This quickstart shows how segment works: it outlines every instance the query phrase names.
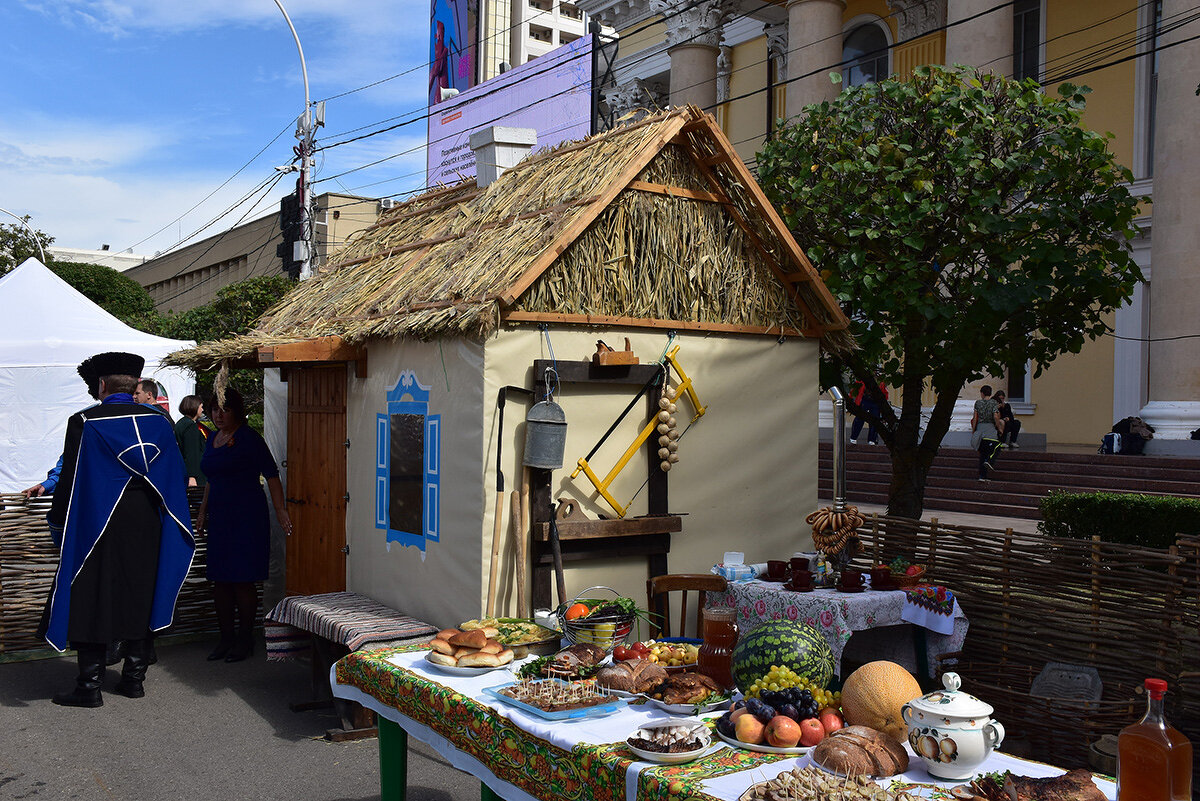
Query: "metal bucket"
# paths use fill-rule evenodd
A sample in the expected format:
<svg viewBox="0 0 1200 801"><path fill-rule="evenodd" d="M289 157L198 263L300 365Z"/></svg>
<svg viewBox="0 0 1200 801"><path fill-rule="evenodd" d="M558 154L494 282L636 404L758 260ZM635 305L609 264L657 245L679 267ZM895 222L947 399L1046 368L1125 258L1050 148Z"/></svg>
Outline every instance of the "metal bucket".
<svg viewBox="0 0 1200 801"><path fill-rule="evenodd" d="M566 426L565 414L560 406L552 401L544 400L533 405L526 416L525 439L523 462L524 466L546 469L562 468L565 448Z"/></svg>

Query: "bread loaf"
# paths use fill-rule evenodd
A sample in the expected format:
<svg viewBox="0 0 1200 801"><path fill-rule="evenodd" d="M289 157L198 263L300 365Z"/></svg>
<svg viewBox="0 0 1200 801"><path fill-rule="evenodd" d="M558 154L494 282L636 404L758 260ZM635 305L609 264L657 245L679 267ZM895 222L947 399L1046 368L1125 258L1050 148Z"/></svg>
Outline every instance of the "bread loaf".
<svg viewBox="0 0 1200 801"><path fill-rule="evenodd" d="M435 636L436 639L447 640L447 641L453 636L461 633L459 629L453 628L440 630Z"/></svg>
<svg viewBox="0 0 1200 801"><path fill-rule="evenodd" d="M476 651L476 652L458 657L457 662L457 666L462 667L498 667L504 663L500 661L500 655ZM511 655L508 660L511 661Z"/></svg>
<svg viewBox="0 0 1200 801"><path fill-rule="evenodd" d="M497 641L493 639L488 639L483 647L482 646L479 650L485 653L494 653L492 654L500 653L504 647Z"/></svg>
<svg viewBox="0 0 1200 801"><path fill-rule="evenodd" d="M830 771L849 776L865 775L878 778L891 776L904 772L908 766L908 755L902 744L887 734L864 726L850 726L835 732L824 739L812 750L811 757L813 761Z"/></svg>
<svg viewBox="0 0 1200 801"><path fill-rule="evenodd" d="M452 656L456 649L445 640L438 638L434 638L429 644L432 650L441 654Z"/></svg>
<svg viewBox="0 0 1200 801"><path fill-rule="evenodd" d="M442 665L451 666L456 666L457 664L455 657L434 651L432 651L427 655L427 659L431 662Z"/></svg>
<svg viewBox="0 0 1200 801"><path fill-rule="evenodd" d="M668 678L666 670L656 663L641 659L635 659L615 663L601 669L594 675L599 686L631 693L644 693L656 687Z"/></svg>
<svg viewBox="0 0 1200 801"><path fill-rule="evenodd" d="M482 648L487 644L488 638L484 631L478 629L465 632L461 632L448 638L449 643L457 647L468 647L474 649L478 649Z"/></svg>

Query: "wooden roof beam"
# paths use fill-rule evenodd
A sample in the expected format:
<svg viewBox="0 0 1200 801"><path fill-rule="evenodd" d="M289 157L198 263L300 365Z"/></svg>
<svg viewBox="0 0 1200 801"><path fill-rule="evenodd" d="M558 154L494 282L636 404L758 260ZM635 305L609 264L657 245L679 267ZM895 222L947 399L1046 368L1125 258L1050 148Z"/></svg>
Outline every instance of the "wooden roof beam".
<svg viewBox="0 0 1200 801"><path fill-rule="evenodd" d="M629 189L650 193L701 201L724 204L732 202L724 195L676 186L658 184L635 180L628 184Z"/></svg>
<svg viewBox="0 0 1200 801"><path fill-rule="evenodd" d="M278 366L308 363L357 362L357 374L364 378L366 374L367 353L366 348L348 343L339 336L333 335L277 345L258 347L257 352L257 359L260 366Z"/></svg>

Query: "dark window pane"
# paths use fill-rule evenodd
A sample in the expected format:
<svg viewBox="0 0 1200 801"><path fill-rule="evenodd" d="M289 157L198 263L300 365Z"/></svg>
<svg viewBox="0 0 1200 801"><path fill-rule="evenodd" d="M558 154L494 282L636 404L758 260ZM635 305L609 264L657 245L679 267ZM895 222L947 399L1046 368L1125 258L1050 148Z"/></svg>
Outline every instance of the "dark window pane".
<svg viewBox="0 0 1200 801"><path fill-rule="evenodd" d="M845 65L843 78L846 86L856 86L879 81L887 77L888 65L887 39L882 29L877 24L871 23L857 27L845 37L843 48L843 61L851 62Z"/></svg>
<svg viewBox="0 0 1200 801"><path fill-rule="evenodd" d="M1011 402L1014 401L1022 401L1026 400L1025 393L1026 363L1022 362L1009 366L1008 370L1007 393L1007 400Z"/></svg>
<svg viewBox="0 0 1200 801"><path fill-rule="evenodd" d="M390 416L389 517L389 529L418 534L423 534L424 458L424 443L425 419L423 415L395 414Z"/></svg>
<svg viewBox="0 0 1200 801"><path fill-rule="evenodd" d="M1039 77L1040 69L1040 0L1017 0L1013 8L1014 30L1013 48L1014 56L1014 76L1019 80Z"/></svg>

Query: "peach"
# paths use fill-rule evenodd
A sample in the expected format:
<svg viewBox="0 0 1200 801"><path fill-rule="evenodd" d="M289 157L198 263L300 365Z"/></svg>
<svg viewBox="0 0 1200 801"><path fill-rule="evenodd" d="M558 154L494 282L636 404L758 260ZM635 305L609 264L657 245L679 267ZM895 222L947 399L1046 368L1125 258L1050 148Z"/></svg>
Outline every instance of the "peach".
<svg viewBox="0 0 1200 801"><path fill-rule="evenodd" d="M764 739L764 725L757 718L750 714L746 714L738 718L735 724L735 735L736 739L749 744L761 744Z"/></svg>
<svg viewBox="0 0 1200 801"><path fill-rule="evenodd" d="M768 744L775 747L788 748L795 747L801 738L801 729L799 724L786 716L777 714L765 727L765 739Z"/></svg>

